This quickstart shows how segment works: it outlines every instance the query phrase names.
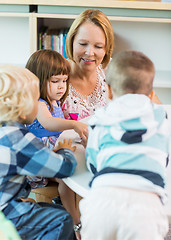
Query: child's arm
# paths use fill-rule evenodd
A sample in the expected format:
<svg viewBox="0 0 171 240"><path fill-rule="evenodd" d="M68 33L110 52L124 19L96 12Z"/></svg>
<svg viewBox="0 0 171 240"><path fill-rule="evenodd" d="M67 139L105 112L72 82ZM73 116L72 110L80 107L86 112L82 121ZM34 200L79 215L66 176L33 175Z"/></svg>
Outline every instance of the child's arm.
<svg viewBox="0 0 171 240"><path fill-rule="evenodd" d="M87 139L88 131L88 126L85 124L78 121L70 120L54 117L51 114L45 103L40 101L38 111L37 118L41 125L46 129L50 131L57 132L66 130L70 129L74 129L80 136L81 138L86 139Z"/></svg>
<svg viewBox="0 0 171 240"><path fill-rule="evenodd" d="M16 157L17 164L17 171L19 175L41 176L49 178L62 178L71 176L74 172L75 168L77 164L71 145L71 140L67 145L67 142L61 143L62 150L59 146L57 153L50 150L31 133L26 129L22 130L23 138L14 146L13 151L18 152ZM62 148L65 146L66 148ZM18 149L20 149L19 153Z"/></svg>

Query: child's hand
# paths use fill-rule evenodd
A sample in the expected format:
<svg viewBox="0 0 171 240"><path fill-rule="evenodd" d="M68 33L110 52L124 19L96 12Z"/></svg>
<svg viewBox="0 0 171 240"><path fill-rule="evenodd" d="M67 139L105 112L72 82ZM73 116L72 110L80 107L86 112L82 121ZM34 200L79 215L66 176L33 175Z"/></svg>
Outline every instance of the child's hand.
<svg viewBox="0 0 171 240"><path fill-rule="evenodd" d="M73 146L72 148L72 141L70 138L69 140L65 139L64 138L63 142L59 142L57 146L58 147L56 147L52 150L55 152L60 149L65 148L72 150L74 152L76 150L76 146Z"/></svg>
<svg viewBox="0 0 171 240"><path fill-rule="evenodd" d="M88 135L88 125L84 123L77 121L75 121L74 125L74 129L80 136L84 143L88 142L87 141Z"/></svg>

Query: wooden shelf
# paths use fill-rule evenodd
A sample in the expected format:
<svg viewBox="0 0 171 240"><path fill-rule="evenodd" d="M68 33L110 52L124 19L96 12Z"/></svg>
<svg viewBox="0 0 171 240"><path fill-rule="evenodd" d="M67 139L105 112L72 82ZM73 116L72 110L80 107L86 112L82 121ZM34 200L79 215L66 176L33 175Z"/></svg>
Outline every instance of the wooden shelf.
<svg viewBox="0 0 171 240"><path fill-rule="evenodd" d="M0 62L25 66L26 62L31 54L38 49L38 33L42 26L46 26L50 28L56 28L60 29L65 28L69 28L75 18L83 11L88 8L98 9L104 12L108 17L113 25L115 36L115 43L114 54L121 51L131 49L144 52L154 62L156 70L156 74L154 82L154 86L159 92L159 97L164 104L171 104L171 96L170 92L171 88L171 47L170 43L171 39L171 3L166 3L158 1L136 1L132 0L128 1L100 0L89 0L85 1L77 0L40 0L19 0L21 1L8 0L4 1L0 0L0 26L1 30L0 49L1 53ZM30 13L29 5L37 5L37 12ZM11 38L11 32L13 33ZM24 36L24 41L22 40Z"/></svg>
<svg viewBox="0 0 171 240"><path fill-rule="evenodd" d="M124 8L129 9L127 8L136 9L144 9L163 10L171 10L171 3L164 2L158 1L160 0L151 1L147 1L143 0L137 1L132 0L125 1L119 0L121 1L109 0L89 0L85 1L77 0L62 0L64 1L58 0L31 0L33 1L27 0L20 0L16 1L12 0L0 0L0 4L7 4L34 5L45 5L62 6L66 6L85 7L94 7L113 8Z"/></svg>
<svg viewBox="0 0 171 240"><path fill-rule="evenodd" d="M80 6L85 7L83 6L90 7L95 7L114 8L123 8L142 9L167 10L171 10L171 3L165 3L158 1L125 1L105 0L87 0L86 2L78 0L67 0L59 1L53 0L49 1L45 0L41 1L37 0L38 1L33 1L38 5L47 5L66 6Z"/></svg>

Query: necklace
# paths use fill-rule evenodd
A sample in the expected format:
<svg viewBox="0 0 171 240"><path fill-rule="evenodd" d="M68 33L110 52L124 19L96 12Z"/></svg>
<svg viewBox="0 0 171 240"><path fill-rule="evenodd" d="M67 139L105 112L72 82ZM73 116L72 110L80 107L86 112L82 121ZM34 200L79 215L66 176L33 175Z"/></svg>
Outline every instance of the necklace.
<svg viewBox="0 0 171 240"><path fill-rule="evenodd" d="M102 75L100 70L97 67L97 78L96 85L92 93L86 96L83 95L75 89L72 85L71 83L69 86L69 96L72 101L74 104L75 105L80 105L80 107L83 106L87 109L92 109L93 112L97 107L99 107L105 105L107 100L108 92L106 84L104 79L104 75Z"/></svg>
<svg viewBox="0 0 171 240"><path fill-rule="evenodd" d="M99 75L97 71L97 79L95 88L94 88L93 92L86 96L87 95L83 95L75 89L71 83L70 82L69 89L70 87L70 92L72 92L74 96L76 96L81 99L83 100L86 99L86 100L91 99L93 95L97 92L98 87L100 83L99 79Z"/></svg>

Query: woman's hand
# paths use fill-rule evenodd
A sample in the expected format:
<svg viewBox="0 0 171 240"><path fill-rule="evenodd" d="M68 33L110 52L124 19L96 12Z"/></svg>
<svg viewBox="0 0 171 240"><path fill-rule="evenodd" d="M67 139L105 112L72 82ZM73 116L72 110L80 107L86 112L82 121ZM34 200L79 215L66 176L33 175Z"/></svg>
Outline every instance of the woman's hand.
<svg viewBox="0 0 171 240"><path fill-rule="evenodd" d="M56 147L52 150L55 152L60 149L65 148L72 150L74 152L76 150L76 146L73 146L72 148L72 140L71 139L67 140L69 139L64 139L63 142L59 142L57 146L58 147Z"/></svg>

